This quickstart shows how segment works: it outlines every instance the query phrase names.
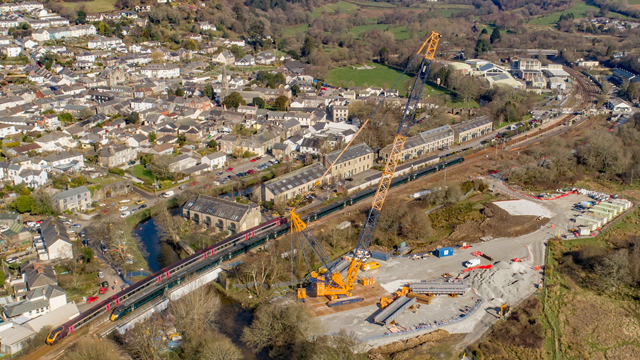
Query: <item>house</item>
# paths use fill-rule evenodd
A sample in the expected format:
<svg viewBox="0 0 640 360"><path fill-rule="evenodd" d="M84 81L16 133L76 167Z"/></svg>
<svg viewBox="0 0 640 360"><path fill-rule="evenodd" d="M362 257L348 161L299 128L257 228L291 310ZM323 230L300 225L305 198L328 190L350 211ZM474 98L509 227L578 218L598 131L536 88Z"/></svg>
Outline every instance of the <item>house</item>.
<svg viewBox="0 0 640 360"><path fill-rule="evenodd" d="M64 148L71 148L76 146L76 142L71 135L61 132L58 131L45 134L41 137L34 140L34 142L42 147L43 151L61 151L66 149Z"/></svg>
<svg viewBox="0 0 640 360"><path fill-rule="evenodd" d="M71 241L66 229L62 223L50 217L41 222L41 235L45 245L48 255L48 260L52 260L73 258L73 250Z"/></svg>
<svg viewBox="0 0 640 360"><path fill-rule="evenodd" d="M240 59L235 61L235 65L238 66L253 66L256 64L255 59L252 55L247 55Z"/></svg>
<svg viewBox="0 0 640 360"><path fill-rule="evenodd" d="M98 161L99 165L109 167L116 167L137 159L137 154L138 152L136 148L131 148L120 144L109 146L100 150L98 156Z"/></svg>
<svg viewBox="0 0 640 360"><path fill-rule="evenodd" d="M624 100L616 98L615 98L608 100L608 108L614 113L628 113L632 112L632 106Z"/></svg>
<svg viewBox="0 0 640 360"><path fill-rule="evenodd" d="M141 70L141 74L146 77L155 78L165 79L170 78L176 78L180 76L180 69L178 66L171 64L166 64L148 64L144 66Z"/></svg>
<svg viewBox="0 0 640 360"><path fill-rule="evenodd" d="M225 153L221 151L220 151L213 153L206 156L201 159L201 163L204 164L209 165L209 167L217 169L220 169L224 167L227 160L227 157Z"/></svg>
<svg viewBox="0 0 640 360"><path fill-rule="evenodd" d="M467 142L485 135L490 133L493 128L493 124L491 120L485 115L465 122L453 125L452 127L454 131L454 141L461 143Z"/></svg>
<svg viewBox="0 0 640 360"><path fill-rule="evenodd" d="M348 110L348 106L337 105L333 105L331 109L332 118L334 122L338 122L347 121L349 112Z"/></svg>
<svg viewBox="0 0 640 360"><path fill-rule="evenodd" d="M283 160L289 157L291 153L291 148L288 144L284 143L278 143L273 145L272 152L272 156L278 160L282 161Z"/></svg>
<svg viewBox="0 0 640 360"><path fill-rule="evenodd" d="M268 51L265 51L258 54L255 59L255 63L258 64L264 65L268 65L272 64L276 62L276 58L272 53Z"/></svg>
<svg viewBox="0 0 640 360"><path fill-rule="evenodd" d="M300 143L300 148L299 152L305 154L317 155L321 154L322 150L325 145L324 140L316 137L309 137L303 139L301 145Z"/></svg>
<svg viewBox="0 0 640 360"><path fill-rule="evenodd" d="M292 136L301 129L301 126L299 121L294 119L290 119L282 123L283 134L282 134L284 138L289 138Z"/></svg>
<svg viewBox="0 0 640 360"><path fill-rule="evenodd" d="M25 183L27 187L38 188L42 187L46 184L48 180L48 176L46 170L38 170L24 169L14 176L13 182L15 186L24 183Z"/></svg>
<svg viewBox="0 0 640 360"><path fill-rule="evenodd" d="M171 160L168 166L170 172L179 172L187 169L196 165L198 161L186 154L182 154L171 159Z"/></svg>
<svg viewBox="0 0 640 360"><path fill-rule="evenodd" d="M4 354L14 354L22 350L26 345L27 341L36 336L36 333L28 327L9 321L11 322L5 322L0 324L0 351Z"/></svg>
<svg viewBox="0 0 640 360"><path fill-rule="evenodd" d="M224 65L231 65L235 63L235 57L232 52L227 50L220 53L221 54L215 55L212 59L212 61L223 64Z"/></svg>
<svg viewBox="0 0 640 360"><path fill-rule="evenodd" d="M549 89L561 90L565 90L567 86L565 79L558 77L551 77L550 79L549 77L548 85Z"/></svg>
<svg viewBox="0 0 640 360"><path fill-rule="evenodd" d="M27 291L48 286L49 285L56 285L58 284L55 271L52 265L47 265L40 261L30 260L20 265L20 273L24 283L24 289Z"/></svg>
<svg viewBox="0 0 640 360"><path fill-rule="evenodd" d="M51 200L55 209L60 212L67 210L72 211L80 210L81 211L89 209L93 200L92 199L91 193L86 186L80 186L82 187L73 188L56 194L51 197Z"/></svg>
<svg viewBox="0 0 640 360"><path fill-rule="evenodd" d="M0 226L10 226L17 222L20 223L22 222L20 213L12 213L0 214Z"/></svg>
<svg viewBox="0 0 640 360"><path fill-rule="evenodd" d="M5 304L2 308L5 319L15 319L21 316L32 319L57 309L63 306L67 303L66 294L63 289L56 285L48 285L31 290L26 294L25 299L13 303Z"/></svg>
<svg viewBox="0 0 640 360"><path fill-rule="evenodd" d="M217 231L231 234L244 231L255 226L259 225L261 218L259 205L252 203L244 204L229 200L202 195L200 195L187 201L183 207L182 212L183 217L189 219L198 224L217 229Z"/></svg>
<svg viewBox="0 0 640 360"><path fill-rule="evenodd" d="M417 158L431 152L450 147L454 142L454 131L451 126L447 125L425 131L407 139L404 146L400 157L400 161L407 161L413 158ZM388 145L380 151L380 155L385 161L388 159L392 145Z"/></svg>
<svg viewBox="0 0 640 360"><path fill-rule="evenodd" d="M263 183L261 191L262 201L270 201L274 203L279 203L294 199L298 195L300 195L311 189L317 181L321 179L325 169L320 163L315 163Z"/></svg>
<svg viewBox="0 0 640 360"><path fill-rule="evenodd" d="M43 159L46 163L49 170L68 171L66 170L73 168L76 172L85 167L84 166L84 157L82 154L72 151L63 151L57 153L51 154L47 156Z"/></svg>
<svg viewBox="0 0 640 360"><path fill-rule="evenodd" d="M169 142L167 142L160 145L158 145L152 148L152 153L159 156L160 155L167 155L172 153L174 149L174 145Z"/></svg>
<svg viewBox="0 0 640 360"><path fill-rule="evenodd" d="M150 144L148 137L142 134L137 134L130 137L125 141L127 145L128 146L134 148L142 147L145 146L149 146Z"/></svg>
<svg viewBox="0 0 640 360"><path fill-rule="evenodd" d="M333 164L330 170L331 177L335 180L339 180L351 177L355 175L363 172L373 167L374 155L373 151L365 142L357 145L351 146L342 152L342 150L338 150L330 153L324 156L323 163L325 168L329 168Z"/></svg>

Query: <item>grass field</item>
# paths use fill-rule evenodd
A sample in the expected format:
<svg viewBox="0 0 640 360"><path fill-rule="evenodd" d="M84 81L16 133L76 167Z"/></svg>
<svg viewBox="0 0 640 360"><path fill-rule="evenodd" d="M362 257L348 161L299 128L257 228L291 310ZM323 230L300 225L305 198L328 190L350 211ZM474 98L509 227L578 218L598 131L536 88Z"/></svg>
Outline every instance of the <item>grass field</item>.
<svg viewBox="0 0 640 360"><path fill-rule="evenodd" d="M290 27L284 29L283 34L285 36L293 36L297 34L298 33L305 33L309 27L309 25L307 24L299 24L301 25Z"/></svg>
<svg viewBox="0 0 640 360"><path fill-rule="evenodd" d="M350 32L356 37L358 37L360 33L374 29L377 29L382 31L388 29L390 25L384 24L377 24L373 25L367 25L355 26L348 32Z"/></svg>
<svg viewBox="0 0 640 360"><path fill-rule="evenodd" d="M378 64L370 63L366 65L373 65L376 69L364 70L358 70L349 66L334 69L330 71L327 82L335 86L377 86L385 88L391 87L402 73L402 72L393 68ZM408 75L403 75L396 88L399 90L401 95L405 95L405 91L411 79ZM442 88L438 88L427 85L422 94L427 95L443 94L447 91Z"/></svg>
<svg viewBox="0 0 640 360"><path fill-rule="evenodd" d="M84 5L88 12L92 13L103 12L107 12L114 11L116 7L114 7L116 0L93 0L95 1L80 2L76 2L72 3L62 2L61 4L65 7L70 9L77 10Z"/></svg>
<svg viewBox="0 0 640 360"><path fill-rule="evenodd" d="M575 5L570 9L566 11L561 12L557 12L553 14L537 18L531 21L530 24L539 25L551 25L557 23L561 15L565 14L573 13L575 18L577 19L586 17L586 11L591 10L596 12L600 9L594 5L589 5L582 1L575 1Z"/></svg>
<svg viewBox="0 0 640 360"><path fill-rule="evenodd" d="M337 9L338 11L343 14L353 13L359 9L358 5L348 2L344 1L340 1L335 3L326 4L322 6L315 8L311 15L313 20L319 17L324 14L335 14Z"/></svg>
<svg viewBox="0 0 640 360"><path fill-rule="evenodd" d="M142 180L147 180L153 181L155 180L155 176L148 170L142 165L138 164L131 167L130 170L132 175Z"/></svg>
<svg viewBox="0 0 640 360"><path fill-rule="evenodd" d="M384 2L365 2L361 1L359 2L351 2L354 4L360 5L366 7L386 8L392 8L396 7L396 5Z"/></svg>

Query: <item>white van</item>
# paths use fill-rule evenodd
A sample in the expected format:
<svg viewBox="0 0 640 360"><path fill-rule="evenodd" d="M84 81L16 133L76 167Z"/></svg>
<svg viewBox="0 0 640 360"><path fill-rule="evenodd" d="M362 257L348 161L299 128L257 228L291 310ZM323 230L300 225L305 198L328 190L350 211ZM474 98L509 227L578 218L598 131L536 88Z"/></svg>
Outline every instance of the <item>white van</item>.
<svg viewBox="0 0 640 360"><path fill-rule="evenodd" d="M465 262L464 265L467 269L468 268L480 265L481 261L479 258L474 258Z"/></svg>

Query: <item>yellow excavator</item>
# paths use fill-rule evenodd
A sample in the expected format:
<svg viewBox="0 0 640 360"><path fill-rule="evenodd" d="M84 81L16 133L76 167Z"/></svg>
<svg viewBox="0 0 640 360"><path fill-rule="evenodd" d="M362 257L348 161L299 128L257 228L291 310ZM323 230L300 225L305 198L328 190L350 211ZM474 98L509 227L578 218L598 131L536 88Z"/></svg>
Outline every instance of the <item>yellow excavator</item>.
<svg viewBox="0 0 640 360"><path fill-rule="evenodd" d="M313 284L316 296L326 296L331 300L336 300L339 295L351 296L353 287L360 269L364 261L366 250L373 237L373 233L393 177L397 165L400 159L404 145L412 125L416 124L416 114L423 89L426 83L431 64L435 56L436 49L441 35L435 32L431 33L408 65L403 74L409 70L416 59L420 58L421 62L400 122L377 190L374 196L372 205L356 248L351 255L351 259L344 278L341 273L336 267L337 263L331 263L329 257L313 234L304 222L295 212L295 206L291 210L291 218L292 234L297 234L302 247L305 242L321 261L323 266L317 271L313 271L305 254L305 259L310 271L310 279ZM299 298L305 298L307 293L303 290L298 292ZM350 144L349 143L334 162L338 160ZM360 130L368 123L369 119L367 119ZM315 187L321 182L319 181L315 183ZM376 108L380 106L382 101Z"/></svg>

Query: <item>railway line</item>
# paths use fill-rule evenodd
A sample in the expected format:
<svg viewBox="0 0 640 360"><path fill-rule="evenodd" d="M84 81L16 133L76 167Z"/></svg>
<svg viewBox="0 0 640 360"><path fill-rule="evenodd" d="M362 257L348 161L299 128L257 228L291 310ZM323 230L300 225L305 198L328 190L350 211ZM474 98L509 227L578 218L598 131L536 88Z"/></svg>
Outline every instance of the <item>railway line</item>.
<svg viewBox="0 0 640 360"><path fill-rule="evenodd" d="M46 341L50 346L68 337L63 345L58 347L58 355L81 337L99 332L101 328L113 325L110 321L117 321L132 312L159 297L169 289L181 283L190 275L205 271L263 245L269 241L289 232L290 228L287 218L281 217L226 239L185 259L181 260L137 283L133 286L114 295L108 299L98 304L76 318L51 331ZM469 159L480 160L477 156L494 150L489 148L465 157L455 157L395 179L389 187L393 188L403 185L428 175L459 164ZM317 210L302 217L307 222L313 222L331 215L371 197L375 194L375 189L368 189ZM586 109L598 92L596 85L584 80L582 75L572 70L568 72L576 79L576 88L581 97L580 109ZM28 355L26 359L39 359L52 352L51 347L43 347ZM511 145L528 139L514 139ZM86 326L85 330L77 332ZM551 127L547 132L555 127Z"/></svg>

